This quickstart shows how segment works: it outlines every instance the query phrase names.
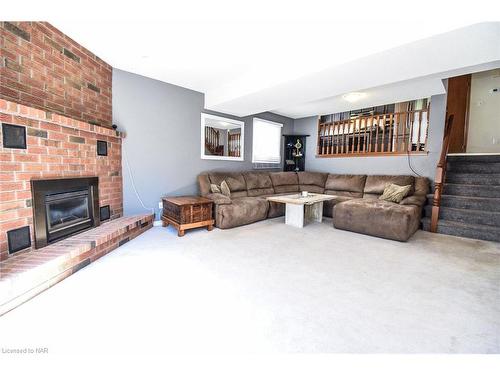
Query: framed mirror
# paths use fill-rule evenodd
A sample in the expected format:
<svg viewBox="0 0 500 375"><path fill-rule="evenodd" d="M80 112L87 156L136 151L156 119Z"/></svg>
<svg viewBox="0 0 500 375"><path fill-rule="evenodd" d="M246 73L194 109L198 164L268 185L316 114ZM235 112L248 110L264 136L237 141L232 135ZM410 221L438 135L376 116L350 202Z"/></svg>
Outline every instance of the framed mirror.
<svg viewBox="0 0 500 375"><path fill-rule="evenodd" d="M244 122L228 118L202 113L201 116L201 159L240 161L244 161Z"/></svg>

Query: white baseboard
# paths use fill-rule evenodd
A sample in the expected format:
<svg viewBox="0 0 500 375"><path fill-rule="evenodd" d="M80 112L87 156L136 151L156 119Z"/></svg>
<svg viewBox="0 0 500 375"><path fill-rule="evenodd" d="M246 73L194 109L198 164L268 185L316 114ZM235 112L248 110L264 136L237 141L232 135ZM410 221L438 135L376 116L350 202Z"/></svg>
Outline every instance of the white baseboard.
<svg viewBox="0 0 500 375"><path fill-rule="evenodd" d="M158 226L162 226L162 221L160 220L156 220L155 222L154 220L153 226L157 227Z"/></svg>

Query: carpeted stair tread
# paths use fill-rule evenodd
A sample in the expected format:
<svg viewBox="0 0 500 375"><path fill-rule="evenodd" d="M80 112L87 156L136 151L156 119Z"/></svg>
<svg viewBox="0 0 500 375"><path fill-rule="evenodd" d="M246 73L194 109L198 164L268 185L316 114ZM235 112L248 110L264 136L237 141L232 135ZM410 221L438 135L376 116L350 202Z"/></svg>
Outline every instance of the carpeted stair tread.
<svg viewBox="0 0 500 375"><path fill-rule="evenodd" d="M483 240L500 242L500 228L488 225L468 224L452 221L439 219L437 232L443 234ZM430 227L430 218L424 217L422 220L423 228L428 231Z"/></svg>
<svg viewBox="0 0 500 375"><path fill-rule="evenodd" d="M491 163L471 162L459 162L449 161L447 164L447 171L450 172L466 173L485 174L496 174L500 173L500 162Z"/></svg>
<svg viewBox="0 0 500 375"><path fill-rule="evenodd" d="M446 174L446 182L451 183L463 184L484 185L493 185L500 186L500 173L471 173L451 172L451 171Z"/></svg>
<svg viewBox="0 0 500 375"><path fill-rule="evenodd" d="M463 196L453 195L445 195L447 194L441 196L441 207L449 207L463 209L483 210L488 211L495 211L500 212L500 198L476 197ZM427 196L428 201L428 205L432 206L432 203L434 195L429 193Z"/></svg>
<svg viewBox="0 0 500 375"><path fill-rule="evenodd" d="M500 198L500 186L494 185L488 185L466 184L458 184L445 182L443 192L446 195L471 196L483 197L492 198Z"/></svg>
<svg viewBox="0 0 500 375"><path fill-rule="evenodd" d="M479 210L465 209L446 207L441 206L439 213L439 220L443 220L460 222L466 224L470 224L487 225L496 227L500 228L500 212ZM426 217L430 217L432 208L431 206L426 206L425 209Z"/></svg>
<svg viewBox="0 0 500 375"><path fill-rule="evenodd" d="M500 154L488 154L484 155L447 155L447 161L450 162L473 163L500 163Z"/></svg>

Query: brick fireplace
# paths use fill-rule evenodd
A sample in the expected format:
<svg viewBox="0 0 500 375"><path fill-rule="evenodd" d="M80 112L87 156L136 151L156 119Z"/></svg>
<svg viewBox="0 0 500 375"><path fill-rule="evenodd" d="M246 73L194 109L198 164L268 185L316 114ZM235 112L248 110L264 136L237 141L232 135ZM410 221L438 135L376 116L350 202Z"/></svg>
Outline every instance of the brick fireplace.
<svg viewBox="0 0 500 375"><path fill-rule="evenodd" d="M15 229L28 227L31 238L31 244L35 245L33 218L32 180L80 177L99 177L99 207L109 206L110 220L122 216L122 193L121 150L122 134L114 130L9 101L0 99L0 123L19 126L21 131L25 130L26 138L26 148L4 148L3 132L0 131L0 260L6 259L9 255L8 249L7 232ZM104 146L108 155L98 155L98 141Z"/></svg>
<svg viewBox="0 0 500 375"><path fill-rule="evenodd" d="M122 174L122 134L112 128L112 67L88 50L46 22L0 22L0 316L149 229L153 226L154 214L146 214L123 217Z"/></svg>
<svg viewBox="0 0 500 375"><path fill-rule="evenodd" d="M121 134L112 129L112 67L90 51L48 23L35 21L0 21L0 257L0 261L9 257L9 244L15 242L10 248L11 253L34 247L35 241L32 188L31 180L65 179L79 177L98 177L98 212L107 220L122 216ZM59 209L63 208L62 201L58 199ZM68 217L59 219L66 221Z"/></svg>

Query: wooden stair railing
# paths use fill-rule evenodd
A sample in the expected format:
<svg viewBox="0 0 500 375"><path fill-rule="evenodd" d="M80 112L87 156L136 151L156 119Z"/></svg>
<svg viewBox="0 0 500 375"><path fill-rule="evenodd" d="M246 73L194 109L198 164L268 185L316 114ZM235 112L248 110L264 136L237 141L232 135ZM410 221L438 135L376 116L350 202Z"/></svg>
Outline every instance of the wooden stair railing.
<svg viewBox="0 0 500 375"><path fill-rule="evenodd" d="M224 154L224 146L220 144L220 132L211 127L205 127L205 145L206 147L212 155L219 155L219 156Z"/></svg>
<svg viewBox="0 0 500 375"><path fill-rule="evenodd" d="M228 143L228 151L229 155L228 156L240 157L241 143L241 133L236 133L234 134L229 134Z"/></svg>
<svg viewBox="0 0 500 375"><path fill-rule="evenodd" d="M329 122L322 122L318 118L318 132L316 157L343 157L389 155L403 155L409 153L426 153L429 124L429 107L424 109L365 116Z"/></svg>
<svg viewBox="0 0 500 375"><path fill-rule="evenodd" d="M433 200L432 205L431 218L430 231L435 233L437 231L440 207L441 201L441 197L443 189L446 176L447 162L447 156L451 138L451 132L453 124L454 115L449 115L447 118L447 122L445 128L441 153L437 166L435 178L435 186Z"/></svg>

